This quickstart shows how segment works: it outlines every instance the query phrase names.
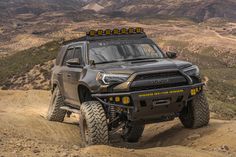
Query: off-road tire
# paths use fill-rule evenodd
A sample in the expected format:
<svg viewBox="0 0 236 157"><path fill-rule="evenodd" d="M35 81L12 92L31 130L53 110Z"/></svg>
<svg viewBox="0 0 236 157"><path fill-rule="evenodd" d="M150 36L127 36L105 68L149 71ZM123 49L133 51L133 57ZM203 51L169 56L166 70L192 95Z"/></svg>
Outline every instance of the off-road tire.
<svg viewBox="0 0 236 157"><path fill-rule="evenodd" d="M122 137L126 142L132 142L130 143L138 142L141 137L145 127L145 125L133 125L135 124L131 125L128 124L123 128Z"/></svg>
<svg viewBox="0 0 236 157"><path fill-rule="evenodd" d="M201 92L190 102L188 104L181 112L179 117L183 125L187 128L191 128L193 129L201 127L208 125L210 117L210 115L209 106L206 98L204 92Z"/></svg>
<svg viewBox="0 0 236 157"><path fill-rule="evenodd" d="M58 87L56 87L53 92L47 114L47 119L50 121L63 122L64 118L66 114L66 111L59 108L63 106L64 106L64 101L63 96L62 96Z"/></svg>
<svg viewBox="0 0 236 157"><path fill-rule="evenodd" d="M90 101L82 103L81 108L80 121L79 126L80 124L80 131L83 144L82 143L83 146L96 145L104 144L105 145L109 143L109 137L107 121L106 115L102 105L97 101Z"/></svg>

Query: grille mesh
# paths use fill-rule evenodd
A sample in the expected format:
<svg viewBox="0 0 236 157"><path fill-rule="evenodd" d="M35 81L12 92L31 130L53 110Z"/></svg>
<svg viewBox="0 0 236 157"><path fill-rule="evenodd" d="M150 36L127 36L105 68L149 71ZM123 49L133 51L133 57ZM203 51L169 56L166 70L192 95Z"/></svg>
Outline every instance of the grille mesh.
<svg viewBox="0 0 236 157"><path fill-rule="evenodd" d="M146 80L158 78L166 78L176 76L183 76L179 73L181 72L175 71L173 72L166 72L156 73L152 73L137 75L134 80L135 81L142 80Z"/></svg>
<svg viewBox="0 0 236 157"><path fill-rule="evenodd" d="M138 75L134 78L133 82L138 81L144 81L156 79L161 79L165 78L167 79L171 77L180 76L184 78L184 77L179 71L175 71L173 72L169 72L153 73L142 74ZM143 85L145 86L138 86L138 87L131 84L131 90L134 91L147 90L151 89L164 88L174 87L183 86L188 84L188 81L186 79L182 79L186 81L179 82L179 81L169 83L156 85L148 84Z"/></svg>

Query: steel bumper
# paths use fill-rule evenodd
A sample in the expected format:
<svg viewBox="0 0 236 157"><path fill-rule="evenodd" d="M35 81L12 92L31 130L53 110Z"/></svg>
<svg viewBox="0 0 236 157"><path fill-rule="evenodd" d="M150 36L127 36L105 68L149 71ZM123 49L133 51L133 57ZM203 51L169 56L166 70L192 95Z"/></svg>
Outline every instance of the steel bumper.
<svg viewBox="0 0 236 157"><path fill-rule="evenodd" d="M117 106L123 108L127 108L128 110L128 119L133 121L142 120L151 120L159 118L162 116L180 112L185 105L186 105L188 101L192 99L203 90L204 83L199 83L197 84L189 85L169 88L155 89L149 90L137 91L118 93L111 93L93 94L91 95L105 105L110 105ZM132 101L132 105L125 105L121 103L111 103L104 100L110 97L115 97L117 96L121 96L119 97L128 96L130 97Z"/></svg>

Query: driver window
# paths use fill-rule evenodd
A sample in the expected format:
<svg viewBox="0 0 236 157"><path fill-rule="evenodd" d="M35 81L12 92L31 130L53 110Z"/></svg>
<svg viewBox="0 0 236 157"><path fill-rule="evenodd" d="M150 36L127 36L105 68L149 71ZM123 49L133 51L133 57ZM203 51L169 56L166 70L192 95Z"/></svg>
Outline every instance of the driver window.
<svg viewBox="0 0 236 157"><path fill-rule="evenodd" d="M74 53L74 49L72 48L70 49L68 49L66 53L63 61L63 65L66 65L66 62L71 59L73 58Z"/></svg>
<svg viewBox="0 0 236 157"><path fill-rule="evenodd" d="M82 47L76 47L75 49L73 58L79 58L80 63L81 65L83 61L82 58Z"/></svg>

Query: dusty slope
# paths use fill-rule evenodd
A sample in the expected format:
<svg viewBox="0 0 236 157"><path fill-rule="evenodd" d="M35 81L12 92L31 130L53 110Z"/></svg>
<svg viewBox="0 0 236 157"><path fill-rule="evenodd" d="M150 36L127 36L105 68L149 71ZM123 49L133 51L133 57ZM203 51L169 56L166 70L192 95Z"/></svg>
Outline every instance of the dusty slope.
<svg viewBox="0 0 236 157"><path fill-rule="evenodd" d="M180 125L178 120L167 123L162 123L155 125L148 125L140 142L136 144L129 144L122 142L118 135L113 136L112 143L113 147L107 146L95 146L87 148L80 148L80 140L77 123L76 125L77 116L73 116L72 119L66 119L66 123L55 123L46 121L44 117L49 101L50 93L45 91L0 91L0 151L2 156L65 156L115 156L120 157L129 155L130 157L147 156L155 156L157 155L165 157L189 157L187 156L199 157L236 156L236 121L228 121L212 120L210 126L196 130L191 130L185 129Z"/></svg>

